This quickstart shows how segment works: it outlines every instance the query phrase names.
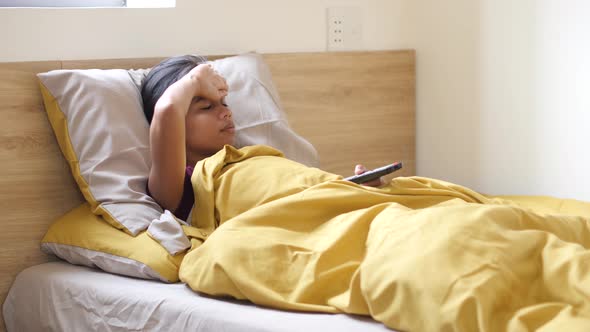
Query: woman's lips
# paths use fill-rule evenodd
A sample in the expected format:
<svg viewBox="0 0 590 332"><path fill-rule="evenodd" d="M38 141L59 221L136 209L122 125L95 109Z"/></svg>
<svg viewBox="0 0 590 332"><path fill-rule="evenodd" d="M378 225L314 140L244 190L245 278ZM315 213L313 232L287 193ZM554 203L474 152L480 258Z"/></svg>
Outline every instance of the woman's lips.
<svg viewBox="0 0 590 332"><path fill-rule="evenodd" d="M233 123L230 123L226 125L222 130L222 131L230 133L235 133L235 127Z"/></svg>

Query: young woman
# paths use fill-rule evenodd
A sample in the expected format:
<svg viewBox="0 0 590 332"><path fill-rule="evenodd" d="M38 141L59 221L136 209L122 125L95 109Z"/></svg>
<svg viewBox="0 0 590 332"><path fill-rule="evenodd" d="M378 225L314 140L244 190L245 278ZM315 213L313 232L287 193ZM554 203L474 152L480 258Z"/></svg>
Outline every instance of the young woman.
<svg viewBox="0 0 590 332"><path fill-rule="evenodd" d="M233 145L235 136L235 130L231 111L225 101L228 91L227 82L207 63L204 57L186 55L166 59L152 69L142 83L142 96L145 116L150 124L150 140L152 163L148 181L148 193L165 209L172 211L178 217L186 221L194 200L194 196L190 179L194 166L197 162L214 154L227 144ZM361 165L356 165L354 174L361 174L367 170ZM365 185L377 186L381 184L381 180L377 180Z"/></svg>

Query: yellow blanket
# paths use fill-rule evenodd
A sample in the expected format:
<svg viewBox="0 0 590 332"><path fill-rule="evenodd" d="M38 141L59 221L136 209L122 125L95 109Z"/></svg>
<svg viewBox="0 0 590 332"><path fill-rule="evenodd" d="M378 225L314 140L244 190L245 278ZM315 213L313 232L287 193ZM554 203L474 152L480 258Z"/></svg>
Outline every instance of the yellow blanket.
<svg viewBox="0 0 590 332"><path fill-rule="evenodd" d="M383 188L370 188L345 181L339 176L301 165L281 157L280 152L267 147L257 146L238 150L228 146L214 156L198 163L192 179L196 199L192 223L210 236L202 243L198 240L180 265L180 278L195 290L213 295L226 295L281 309L369 315L391 328L406 331L529 331L540 329L550 331L589 331L590 324L590 203L541 197L491 198L454 184L420 177L396 178Z"/></svg>

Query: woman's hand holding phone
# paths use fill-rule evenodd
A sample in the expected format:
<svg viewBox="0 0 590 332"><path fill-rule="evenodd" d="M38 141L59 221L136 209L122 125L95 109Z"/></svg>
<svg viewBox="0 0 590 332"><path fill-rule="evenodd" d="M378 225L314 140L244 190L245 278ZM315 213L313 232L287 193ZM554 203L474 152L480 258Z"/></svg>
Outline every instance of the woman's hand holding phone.
<svg viewBox="0 0 590 332"><path fill-rule="evenodd" d="M388 165L372 170L368 171L364 166L360 164L356 165L354 172L356 176L352 176L344 179L346 180L367 186L378 187L384 184L382 176L389 174L397 170L402 168L402 162L397 162L392 164Z"/></svg>

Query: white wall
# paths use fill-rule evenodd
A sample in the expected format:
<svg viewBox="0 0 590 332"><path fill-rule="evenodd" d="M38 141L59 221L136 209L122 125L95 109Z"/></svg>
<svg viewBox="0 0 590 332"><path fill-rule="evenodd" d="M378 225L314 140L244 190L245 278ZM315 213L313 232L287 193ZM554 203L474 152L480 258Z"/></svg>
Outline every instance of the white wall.
<svg viewBox="0 0 590 332"><path fill-rule="evenodd" d="M410 22L416 22L410 35L418 54L417 69L418 115L417 170L420 175L446 179L491 194L534 194L576 198L590 201L590 176L587 168L590 162L590 2L583 0L459 0L445 1L409 0L407 11Z"/></svg>
<svg viewBox="0 0 590 332"><path fill-rule="evenodd" d="M348 5L361 7L363 16L363 50L414 47L417 51L417 162L419 175L441 178L492 194L542 194L590 200L590 177L585 170L590 160L590 42L590 3L586 0L330 0L227 0L209 1L177 0L177 9L109 9L87 10L63 9L0 9L0 61L9 61L164 56L193 52L205 54L229 54L254 50L262 52L321 51L326 49L326 7Z"/></svg>
<svg viewBox="0 0 590 332"><path fill-rule="evenodd" d="M261 52L326 51L326 9L330 6L354 6L362 9L364 49L389 49L401 47L407 33L402 31L399 18L403 0L342 0L338 1L318 0L223 0L211 1L177 0L177 7L169 9L14 9L0 8L0 62L34 60L79 59L163 56L188 53L215 54L230 54L255 50Z"/></svg>

